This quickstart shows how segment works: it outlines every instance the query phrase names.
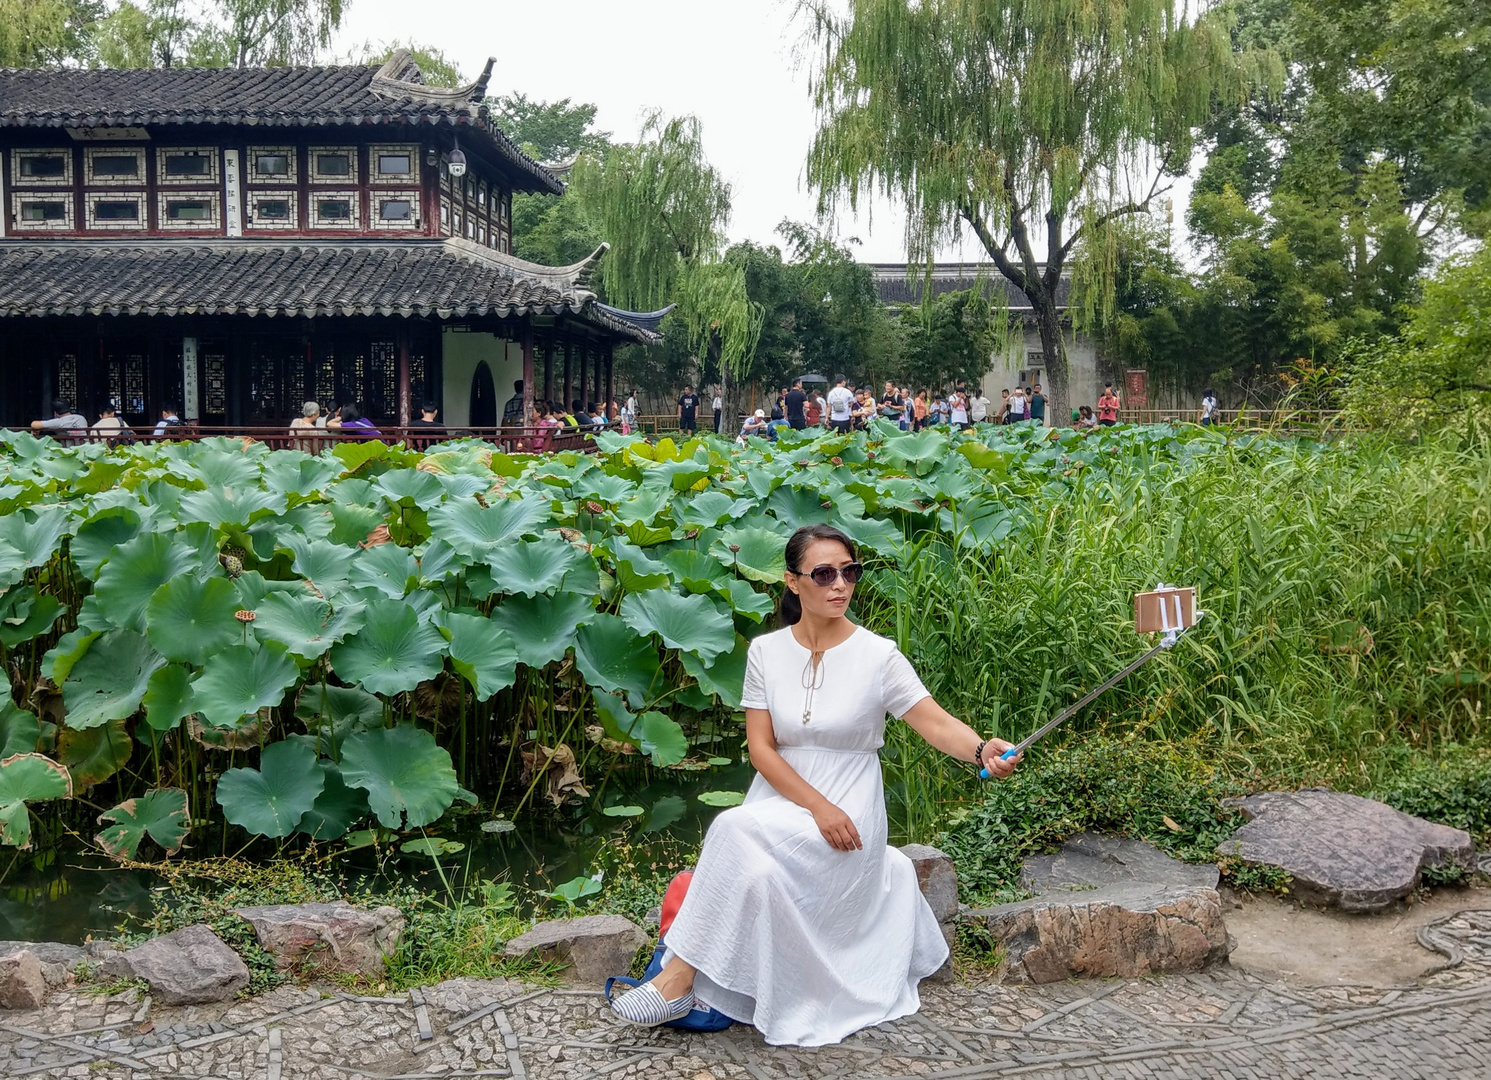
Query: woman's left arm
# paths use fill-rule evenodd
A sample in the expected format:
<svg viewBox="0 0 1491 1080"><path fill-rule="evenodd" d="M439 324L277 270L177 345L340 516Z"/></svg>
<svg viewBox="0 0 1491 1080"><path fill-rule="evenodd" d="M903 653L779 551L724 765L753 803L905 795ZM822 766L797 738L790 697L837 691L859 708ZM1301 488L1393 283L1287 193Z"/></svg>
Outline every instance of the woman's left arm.
<svg viewBox="0 0 1491 1080"><path fill-rule="evenodd" d="M1014 744L995 738L985 739L965 722L951 715L930 696L925 696L901 718L933 747L961 761L972 763L976 749L981 741L985 744L982 752L983 766L988 769L991 775L1000 779L1009 777L1023 758L1023 754L1007 761L1000 756Z"/></svg>

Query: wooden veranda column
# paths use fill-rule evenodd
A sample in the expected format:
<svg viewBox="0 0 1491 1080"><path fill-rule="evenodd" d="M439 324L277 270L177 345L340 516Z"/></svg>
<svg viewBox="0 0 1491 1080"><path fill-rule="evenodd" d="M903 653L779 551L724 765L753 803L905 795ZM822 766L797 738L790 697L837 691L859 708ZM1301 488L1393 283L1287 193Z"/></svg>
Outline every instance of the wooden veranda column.
<svg viewBox="0 0 1491 1080"><path fill-rule="evenodd" d="M607 343L604 356L605 374L605 397L602 407L606 412L608 419L610 405L615 396L614 387L614 343Z"/></svg>
<svg viewBox="0 0 1491 1080"><path fill-rule="evenodd" d="M564 352L563 369L562 396L558 403L563 410L568 410L571 399L570 395L572 384L572 363L571 358L572 348L571 343L567 337L563 345Z"/></svg>
<svg viewBox="0 0 1491 1080"><path fill-rule="evenodd" d="M396 334L397 351L398 417L398 426L402 428L410 426L412 419L411 354L410 331L406 320L402 320Z"/></svg>
<svg viewBox="0 0 1491 1080"><path fill-rule="evenodd" d="M593 395L587 400L594 401L600 406L603 386L603 358L602 351L598 345L594 352L594 362Z"/></svg>
<svg viewBox="0 0 1491 1080"><path fill-rule="evenodd" d="M554 342L552 338L546 338L543 344L543 401L548 402L553 400L553 376Z"/></svg>
<svg viewBox="0 0 1491 1080"><path fill-rule="evenodd" d="M531 326L525 324L522 331L523 395L523 414L519 422L523 427L533 423L534 385L535 372L533 332Z"/></svg>

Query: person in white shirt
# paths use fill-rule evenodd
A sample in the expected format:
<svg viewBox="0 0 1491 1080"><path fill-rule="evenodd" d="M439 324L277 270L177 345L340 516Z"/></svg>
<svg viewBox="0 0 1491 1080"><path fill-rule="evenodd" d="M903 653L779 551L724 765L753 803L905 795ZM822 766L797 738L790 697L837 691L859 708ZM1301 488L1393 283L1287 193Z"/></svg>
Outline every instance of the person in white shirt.
<svg viewBox="0 0 1491 1080"><path fill-rule="evenodd" d="M1214 415L1217 405L1217 400L1212 389L1208 388L1203 391L1203 396L1199 421L1202 426L1211 426L1215 423Z"/></svg>
<svg viewBox="0 0 1491 1080"><path fill-rule="evenodd" d="M712 408L714 416L714 429L717 434L721 432L723 405L722 395L717 389L713 397L712 404Z"/></svg>
<svg viewBox="0 0 1491 1080"><path fill-rule="evenodd" d="M980 386L974 393L970 400L969 407L969 413L972 423L976 424L986 422L988 414L989 399L985 397Z"/></svg>
<svg viewBox="0 0 1491 1080"><path fill-rule="evenodd" d="M837 379L835 387L829 391L827 399L829 425L838 432L847 433L851 431L853 414L856 404L854 394L846 387L846 378L841 375Z"/></svg>
<svg viewBox="0 0 1491 1080"><path fill-rule="evenodd" d="M955 390L948 400L950 415L950 422L953 427L964 428L969 427L968 412L968 400L965 394L960 391Z"/></svg>
<svg viewBox="0 0 1491 1080"><path fill-rule="evenodd" d="M1009 402L1009 423L1020 423L1028 419L1028 401L1023 387L1015 387Z"/></svg>

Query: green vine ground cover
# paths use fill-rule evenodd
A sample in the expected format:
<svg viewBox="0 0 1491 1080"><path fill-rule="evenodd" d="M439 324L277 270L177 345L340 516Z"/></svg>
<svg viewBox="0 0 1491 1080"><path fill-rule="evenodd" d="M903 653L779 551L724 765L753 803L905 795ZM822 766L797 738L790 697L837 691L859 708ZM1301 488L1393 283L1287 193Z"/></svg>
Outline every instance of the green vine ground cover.
<svg viewBox="0 0 1491 1080"><path fill-rule="evenodd" d="M977 854L1000 834L1026 853L1089 824L1147 835L1201 859L1227 821L1216 800L1238 787L1303 781L1384 792L1430 816L1475 816L1491 645L1491 457L1483 446L1292 439L1163 425L1086 433L1019 428L797 436L744 449L711 436L681 444L605 434L595 455L507 456L470 441L418 453L376 443L342 445L319 457L226 440L110 448L6 435L0 448L0 639L13 694L0 707L0 840L19 848L86 831L117 859L189 850L195 854L400 844L438 856L453 807L463 801L532 814L554 774L522 772L524 752L568 745L618 838L636 834L641 814L609 776L721 767L739 757L738 701L748 638L770 626L786 537L800 524L828 520L856 537L872 570L856 598L858 619L898 640L937 698L981 728L1015 739L1136 654L1130 597L1160 581L1197 585L1208 616L1186 642L1109 694L1062 737L1069 750L1036 752L1019 782L987 788L892 724L884 756L893 812L905 840L941 838L967 862L969 888L987 894L1009 887L1011 861ZM1090 786L1113 769L1142 772L1142 784ZM1404 781L1413 769L1438 769L1438 787ZM1140 748L1128 762L1104 738Z"/></svg>

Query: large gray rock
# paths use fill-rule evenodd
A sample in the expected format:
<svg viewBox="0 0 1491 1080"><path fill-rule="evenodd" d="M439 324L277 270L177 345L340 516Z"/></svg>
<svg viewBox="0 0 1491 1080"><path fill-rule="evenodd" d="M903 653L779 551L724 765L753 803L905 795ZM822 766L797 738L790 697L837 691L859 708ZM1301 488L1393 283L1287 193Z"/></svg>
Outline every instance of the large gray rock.
<svg viewBox="0 0 1491 1080"><path fill-rule="evenodd" d="M542 922L505 945L504 955L513 959L543 959L569 965L560 977L573 986L601 987L608 976L627 974L638 950L649 941L648 934L622 915L596 915Z"/></svg>
<svg viewBox="0 0 1491 1080"><path fill-rule="evenodd" d="M900 851L910 859L916 870L919 887L932 909L939 923L948 922L956 917L958 910L958 890L956 873L951 857L934 847L914 844L901 847Z"/></svg>
<svg viewBox="0 0 1491 1080"><path fill-rule="evenodd" d="M1218 854L1252 864L1279 867L1292 875L1294 893L1305 901L1355 912L1382 910L1407 895L1419 884L1422 871L1427 867L1474 866L1475 851L1468 833L1405 814L1381 803L1349 794L1319 790L1305 790L1293 793L1271 792L1250 796L1233 802L1250 820L1218 848Z"/></svg>
<svg viewBox="0 0 1491 1080"><path fill-rule="evenodd" d="M185 1005L227 1001L248 985L250 973L243 961L208 926L194 925L148 941L126 952L124 958L133 976L147 981L154 1000L163 1005Z"/></svg>
<svg viewBox="0 0 1491 1080"><path fill-rule="evenodd" d="M317 973L340 971L379 977L384 973L386 960L397 948L405 921L398 909L388 906L368 910L340 901L332 903L261 906L234 910L254 928L259 944L276 958L277 967L298 969L313 966Z"/></svg>
<svg viewBox="0 0 1491 1080"><path fill-rule="evenodd" d="M20 950L0 954L0 1009L17 1010L28 1010L42 1007L46 992L46 985L41 963L36 954L28 950Z"/></svg>
<svg viewBox="0 0 1491 1080"><path fill-rule="evenodd" d="M1196 865L1180 862L1144 841L1084 832L1065 841L1055 855L1030 857L1022 864L1021 885L1028 891L1038 893L1081 890L1131 884L1216 888L1220 874L1214 864Z"/></svg>
<svg viewBox="0 0 1491 1080"><path fill-rule="evenodd" d="M1228 943L1219 896L1212 887L1139 883L1114 885L1080 892L1058 890L1033 899L970 912L963 917L982 921L1006 950L1009 974L1013 980L1043 983L1073 978L1134 977L1160 973L1196 971L1227 959Z"/></svg>
<svg viewBox="0 0 1491 1080"><path fill-rule="evenodd" d="M83 947L53 942L0 941L0 956L24 950L34 955L40 963L47 986L60 986L66 983L70 975L88 959Z"/></svg>
<svg viewBox="0 0 1491 1080"><path fill-rule="evenodd" d="M933 846L912 844L903 847L899 850L910 859L916 871L919 888L939 922L939 927L949 948L949 959L928 978L934 982L950 982L954 976L951 954L956 942L956 920L959 908L957 878L952 858Z"/></svg>

